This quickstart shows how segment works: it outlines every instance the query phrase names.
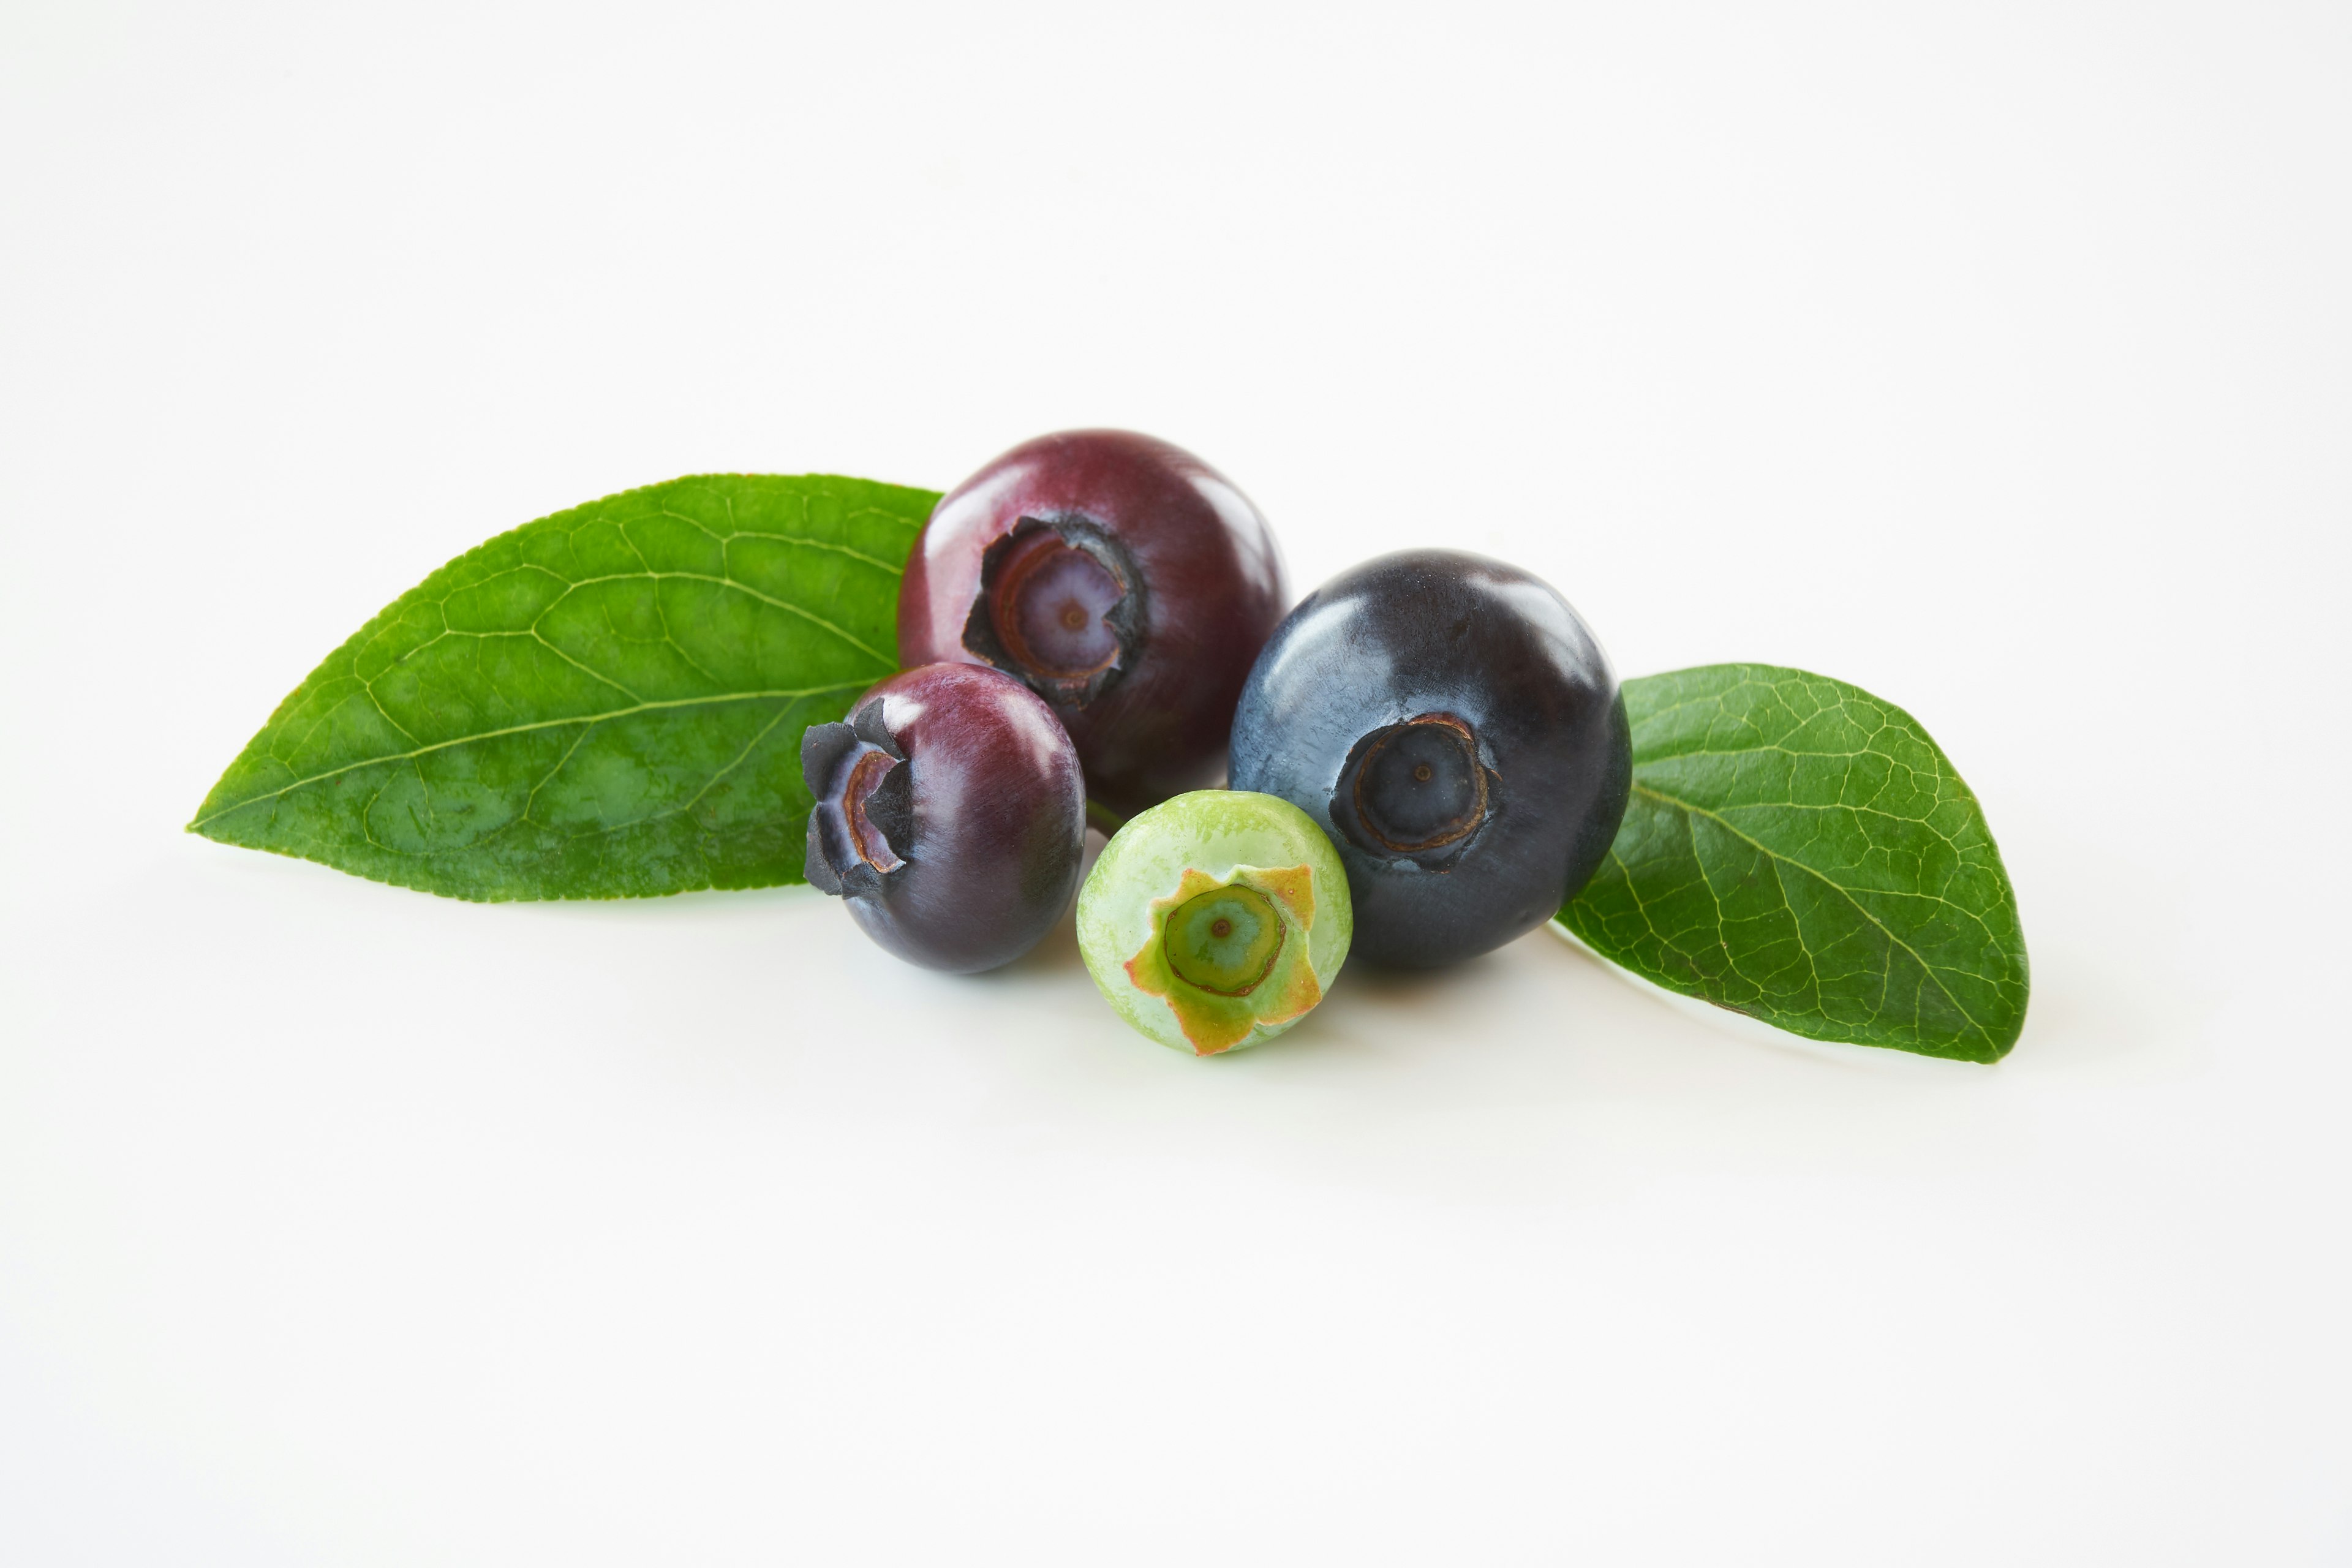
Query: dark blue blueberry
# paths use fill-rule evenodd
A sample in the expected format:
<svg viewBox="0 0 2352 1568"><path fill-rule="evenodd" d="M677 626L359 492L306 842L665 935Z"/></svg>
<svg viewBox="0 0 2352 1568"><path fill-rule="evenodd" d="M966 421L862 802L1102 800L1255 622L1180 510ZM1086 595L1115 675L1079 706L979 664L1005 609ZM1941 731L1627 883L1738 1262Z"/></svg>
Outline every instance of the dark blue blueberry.
<svg viewBox="0 0 2352 1568"><path fill-rule="evenodd" d="M1299 806L1330 835L1347 868L1355 913L1354 953L1378 964L1417 968L1446 964L1489 951L1545 921L1583 885L1605 857L1625 809L1632 776L1630 732L1615 677L1599 643L1573 609L1546 583L1517 568L1465 552L1419 549L1381 557L1342 573L1293 608L1261 652L1243 690L1231 738L1232 788L1276 795Z"/></svg>

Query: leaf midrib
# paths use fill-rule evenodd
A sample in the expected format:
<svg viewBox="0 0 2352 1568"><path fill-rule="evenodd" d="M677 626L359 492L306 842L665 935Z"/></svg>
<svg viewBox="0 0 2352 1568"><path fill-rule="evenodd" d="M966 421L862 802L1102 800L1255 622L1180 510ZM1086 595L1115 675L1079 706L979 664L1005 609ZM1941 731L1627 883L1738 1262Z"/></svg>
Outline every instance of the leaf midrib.
<svg viewBox="0 0 2352 1568"><path fill-rule="evenodd" d="M1717 813L1644 784L1638 780L1632 785L1633 792L1694 816L1705 817L1777 864L1793 867L1831 889L1893 945L1905 952L1992 1050L1999 1047L1990 1032L1956 995L1936 970L1912 946L1895 934L1849 891L1816 868L1776 850Z"/></svg>
<svg viewBox="0 0 2352 1568"><path fill-rule="evenodd" d="M794 700L845 690L861 690L872 683L868 679L807 689L761 690L643 701L630 707L600 713L555 718L472 733L419 746L408 751L368 758L292 781L276 790L249 797L193 820L187 829L194 832L231 814L278 799L293 792L362 769L408 761L447 749L512 735L576 725L589 726L648 711L763 700Z"/></svg>

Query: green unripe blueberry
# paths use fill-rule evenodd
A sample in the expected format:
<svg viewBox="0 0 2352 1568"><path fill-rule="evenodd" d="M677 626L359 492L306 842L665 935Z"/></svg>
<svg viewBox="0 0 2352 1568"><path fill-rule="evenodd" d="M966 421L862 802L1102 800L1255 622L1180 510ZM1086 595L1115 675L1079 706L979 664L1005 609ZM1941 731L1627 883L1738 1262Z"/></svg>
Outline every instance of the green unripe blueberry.
<svg viewBox="0 0 2352 1568"><path fill-rule="evenodd" d="M1078 939L1089 971L1112 1008L1140 1032L1176 1049L1209 1056L1257 1043L1287 1029L1318 1003L1345 960L1354 922L1345 870L1328 838L1302 810L1276 796L1244 792L1202 791L1179 795L1134 817L1110 840L1080 890L1076 918Z"/></svg>

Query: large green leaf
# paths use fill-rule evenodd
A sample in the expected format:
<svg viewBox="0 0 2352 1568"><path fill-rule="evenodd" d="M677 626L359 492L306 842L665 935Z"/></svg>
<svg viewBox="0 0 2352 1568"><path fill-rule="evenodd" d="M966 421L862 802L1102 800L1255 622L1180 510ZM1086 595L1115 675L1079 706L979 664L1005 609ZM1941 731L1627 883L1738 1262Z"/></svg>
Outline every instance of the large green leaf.
<svg viewBox="0 0 2352 1568"><path fill-rule="evenodd" d="M394 602L325 660L284 702L213 789L189 828L221 841L313 859L378 880L476 900L636 896L799 881L809 800L797 764L802 730L840 717L858 692L895 668L895 610L901 567L936 493L835 477L698 476L630 491L530 522L460 556Z"/></svg>
<svg viewBox="0 0 2352 1568"><path fill-rule="evenodd" d="M1663 987L1745 1014L1802 1036L1979 1061L1996 1061L2015 1044L2028 1004L2028 963L2011 887L1977 801L1938 747L1909 714L1848 684L1797 670L1727 664L1635 679L1623 687L1634 742L1634 784L1626 816L1603 867L1559 920L1593 951Z"/></svg>

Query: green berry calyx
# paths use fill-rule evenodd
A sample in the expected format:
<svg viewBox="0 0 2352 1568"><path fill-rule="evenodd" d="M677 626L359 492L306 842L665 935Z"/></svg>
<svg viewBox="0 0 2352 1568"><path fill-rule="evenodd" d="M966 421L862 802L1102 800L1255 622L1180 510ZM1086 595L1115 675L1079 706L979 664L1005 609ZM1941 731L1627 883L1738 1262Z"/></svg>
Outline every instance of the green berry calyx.
<svg viewBox="0 0 2352 1568"><path fill-rule="evenodd" d="M1306 938L1315 921L1310 867L1285 868L1236 868L1225 882L1188 868L1172 895L1152 903L1152 937L1124 967L1138 991L1165 1000L1196 1055L1213 1055L1230 1049L1259 1028L1276 1029L1294 1022L1320 1002L1323 990L1307 956ZM1294 927L1303 940L1287 940Z"/></svg>
<svg viewBox="0 0 2352 1568"><path fill-rule="evenodd" d="M1280 918L1265 896L1245 885L1213 887L1192 897L1166 917L1162 950L1168 966L1180 977L1202 990L1226 996L1247 995L1267 976L1282 949L1284 933Z"/></svg>

